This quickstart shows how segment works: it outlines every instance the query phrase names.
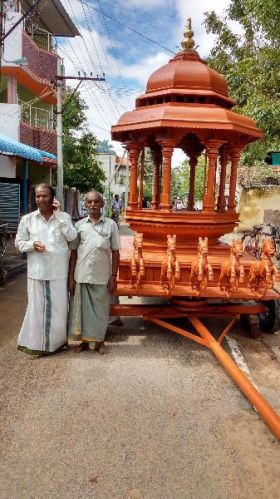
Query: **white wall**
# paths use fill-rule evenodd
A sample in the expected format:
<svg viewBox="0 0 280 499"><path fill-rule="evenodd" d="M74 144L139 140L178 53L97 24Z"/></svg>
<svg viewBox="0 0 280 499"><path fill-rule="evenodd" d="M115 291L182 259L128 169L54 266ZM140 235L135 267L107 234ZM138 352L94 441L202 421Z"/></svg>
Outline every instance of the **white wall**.
<svg viewBox="0 0 280 499"><path fill-rule="evenodd" d="M106 176L105 184L105 188L108 189L108 183L110 179L114 174L117 168L116 161L116 155L112 154L102 153L98 153L98 159L104 172ZM114 177L109 187L112 194L118 194L121 196L125 191L125 184L120 184L117 182L115 182L115 178L119 179L120 173L125 174L126 170L124 165L118 171L116 177Z"/></svg>
<svg viewBox="0 0 280 499"><path fill-rule="evenodd" d="M19 140L19 125L20 121L21 109L18 104L8 104L0 103L0 134L7 136L16 140Z"/></svg>
<svg viewBox="0 0 280 499"><path fill-rule="evenodd" d="M6 156L0 155L0 177L16 178L16 170L14 158Z"/></svg>
<svg viewBox="0 0 280 499"><path fill-rule="evenodd" d="M20 23L11 33L4 41L4 49L2 59L2 66L15 66L15 64L6 61L10 61L22 58L22 35L23 23ZM7 15L5 25L5 33L7 33L12 26L22 17L22 14L18 12L8 12Z"/></svg>

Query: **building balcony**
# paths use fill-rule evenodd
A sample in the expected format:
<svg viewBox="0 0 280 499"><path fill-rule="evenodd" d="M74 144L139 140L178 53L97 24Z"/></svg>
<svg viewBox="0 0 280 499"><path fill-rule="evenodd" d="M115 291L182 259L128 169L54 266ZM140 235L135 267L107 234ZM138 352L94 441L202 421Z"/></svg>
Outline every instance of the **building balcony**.
<svg viewBox="0 0 280 499"><path fill-rule="evenodd" d="M53 130L49 130L33 126L30 125L21 121L20 124L20 142L56 155L57 151L57 147L56 132Z"/></svg>
<svg viewBox="0 0 280 499"><path fill-rule="evenodd" d="M54 82L57 74L57 70L58 56L53 52L40 48L25 31L22 31L22 57L26 58L28 62L27 71L32 73L36 77L50 84Z"/></svg>
<svg viewBox="0 0 280 499"><path fill-rule="evenodd" d="M48 31L39 27L39 26L32 23L29 18L25 19L23 24L24 30L35 44L37 45L37 47L46 51L55 53L55 49L54 38L52 34Z"/></svg>
<svg viewBox="0 0 280 499"><path fill-rule="evenodd" d="M38 31L31 30L31 36L24 31L22 23L19 23L13 30L10 36L5 40L5 44L1 59L1 74L8 76L14 76L17 82L29 90L36 95L44 95L43 99L51 104L56 104L56 95L53 86L57 72L58 65L60 58L54 52L50 51L52 38L50 34L45 32L41 37ZM14 24L19 22L22 15L18 12L14 12L9 17L7 14L6 23L6 29L9 30ZM25 59L27 63L21 62Z"/></svg>
<svg viewBox="0 0 280 499"><path fill-rule="evenodd" d="M21 101L21 121L33 127L54 131L54 115L52 111L38 107L27 105L29 104Z"/></svg>

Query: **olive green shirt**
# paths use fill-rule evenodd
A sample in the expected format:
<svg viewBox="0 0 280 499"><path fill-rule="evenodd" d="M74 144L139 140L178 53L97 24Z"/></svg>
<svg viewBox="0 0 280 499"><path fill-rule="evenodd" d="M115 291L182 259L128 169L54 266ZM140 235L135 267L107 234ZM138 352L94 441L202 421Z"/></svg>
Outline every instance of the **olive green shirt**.
<svg viewBox="0 0 280 499"><path fill-rule="evenodd" d="M118 227L114 221L102 215L99 221L95 223L88 217L81 220L76 223L75 227L77 231L77 238L69 244L70 249L77 249L77 259L74 277L77 283L82 283L103 285L108 283L111 273L111 268L112 250L120 250Z"/></svg>

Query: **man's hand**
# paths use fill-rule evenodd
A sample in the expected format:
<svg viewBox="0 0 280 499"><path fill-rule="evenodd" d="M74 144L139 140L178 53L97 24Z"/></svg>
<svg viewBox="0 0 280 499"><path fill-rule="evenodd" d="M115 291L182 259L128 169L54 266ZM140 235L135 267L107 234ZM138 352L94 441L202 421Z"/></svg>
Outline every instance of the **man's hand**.
<svg viewBox="0 0 280 499"><path fill-rule="evenodd" d="M70 294L73 295L74 295L76 286L76 282L74 278L72 277L68 277L68 289Z"/></svg>
<svg viewBox="0 0 280 499"><path fill-rule="evenodd" d="M107 286L109 293L113 294L112 293L117 289L117 281L116 276L113 276L111 275L109 280Z"/></svg>
<svg viewBox="0 0 280 499"><path fill-rule="evenodd" d="M61 208L61 205L58 199L54 198L52 203L53 209L55 214L60 212Z"/></svg>
<svg viewBox="0 0 280 499"><path fill-rule="evenodd" d="M46 251L46 247L43 243L39 241L35 241L33 244L34 250L38 252L42 252Z"/></svg>

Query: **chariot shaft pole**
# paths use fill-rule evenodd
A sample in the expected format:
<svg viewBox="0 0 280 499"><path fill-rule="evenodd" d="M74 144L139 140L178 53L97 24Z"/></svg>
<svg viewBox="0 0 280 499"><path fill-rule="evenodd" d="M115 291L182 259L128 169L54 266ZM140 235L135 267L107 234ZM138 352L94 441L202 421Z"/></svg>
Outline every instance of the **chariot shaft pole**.
<svg viewBox="0 0 280 499"><path fill-rule="evenodd" d="M213 353L238 386L242 392L256 409L259 413L265 422L271 429L276 436L280 439L280 418L278 415L260 394L239 368L238 368L234 362L210 333L197 317L189 317L189 320L199 333L207 342L207 346Z"/></svg>

